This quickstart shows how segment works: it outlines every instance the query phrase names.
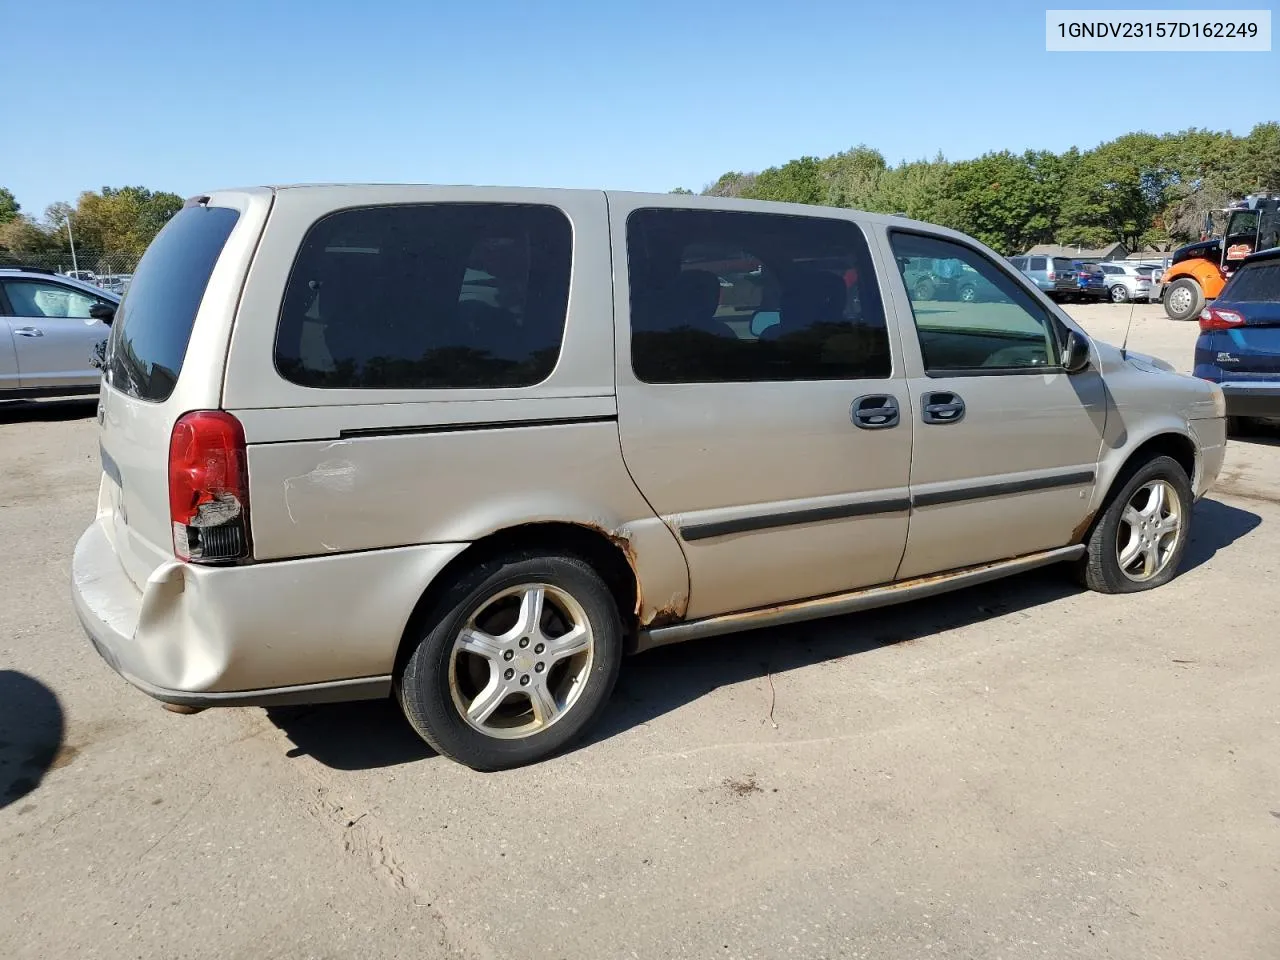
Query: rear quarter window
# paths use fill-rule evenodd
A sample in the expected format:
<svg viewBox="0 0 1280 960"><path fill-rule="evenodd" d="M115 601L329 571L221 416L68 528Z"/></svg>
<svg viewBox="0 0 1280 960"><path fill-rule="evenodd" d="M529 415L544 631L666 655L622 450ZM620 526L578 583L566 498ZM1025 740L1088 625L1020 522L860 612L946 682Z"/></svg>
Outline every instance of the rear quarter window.
<svg viewBox="0 0 1280 960"><path fill-rule="evenodd" d="M435 389L525 387L549 378L558 360L565 325L571 268L572 228L561 210L544 205L456 203L379 206L344 210L326 216L313 225L304 238L289 278L277 331L274 362L282 377L301 386L336 389Z"/></svg>
<svg viewBox="0 0 1280 960"><path fill-rule="evenodd" d="M140 262L112 326L104 372L107 383L115 389L142 400L162 403L171 395L182 368L195 319L212 271L240 214L234 208L195 206L182 208L156 236Z"/></svg>

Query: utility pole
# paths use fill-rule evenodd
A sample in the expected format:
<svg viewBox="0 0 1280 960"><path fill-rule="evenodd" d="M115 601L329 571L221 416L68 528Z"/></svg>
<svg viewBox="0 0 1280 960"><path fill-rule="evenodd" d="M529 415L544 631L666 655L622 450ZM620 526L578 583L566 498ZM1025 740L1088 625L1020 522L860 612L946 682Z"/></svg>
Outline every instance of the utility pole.
<svg viewBox="0 0 1280 960"><path fill-rule="evenodd" d="M73 274L79 279L78 263L77 260L71 223L71 216L69 211L66 216L66 224L71 250L71 254L73 262Z"/></svg>

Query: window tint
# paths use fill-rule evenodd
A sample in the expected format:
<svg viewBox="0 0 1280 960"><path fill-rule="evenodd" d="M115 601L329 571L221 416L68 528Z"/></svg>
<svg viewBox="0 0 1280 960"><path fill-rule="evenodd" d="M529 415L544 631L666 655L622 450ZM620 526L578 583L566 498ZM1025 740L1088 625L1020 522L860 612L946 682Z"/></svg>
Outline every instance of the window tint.
<svg viewBox="0 0 1280 960"><path fill-rule="evenodd" d="M1022 270L1027 269L1027 258L1023 257L1011 258L1011 262L1017 269Z"/></svg>
<svg viewBox="0 0 1280 960"><path fill-rule="evenodd" d="M163 401L171 395L184 360L195 317L214 266L239 215L237 210L219 207L190 206L181 210L170 220L151 243L138 266L112 327L105 370L106 381L117 389L144 400Z"/></svg>
<svg viewBox="0 0 1280 960"><path fill-rule="evenodd" d="M890 235L891 245L904 276L927 372L978 372L1042 368L1058 364L1057 343L1051 318L1029 292L984 256L967 247L946 240L894 231ZM925 298L907 281L906 264L917 258L930 258L936 262L948 262L981 278L982 296L971 298Z"/></svg>
<svg viewBox="0 0 1280 960"><path fill-rule="evenodd" d="M1272 259L1244 266L1231 279L1220 296L1220 300L1238 302L1280 301L1280 260Z"/></svg>
<svg viewBox="0 0 1280 960"><path fill-rule="evenodd" d="M1030 269L1039 271L1040 270L1046 270L1046 258L1042 257L1032 257L1030 260Z"/></svg>
<svg viewBox="0 0 1280 960"><path fill-rule="evenodd" d="M1053 268L1056 272L1069 273L1073 271L1074 267L1071 261L1065 258L1053 258Z"/></svg>
<svg viewBox="0 0 1280 960"><path fill-rule="evenodd" d="M325 388L414 389L523 387L548 378L558 359L566 317L573 236L567 218L554 207L532 205L460 203L359 208L333 213L314 224L304 239L287 286L276 341L276 365L283 376L299 385Z"/></svg>
<svg viewBox="0 0 1280 960"><path fill-rule="evenodd" d="M102 299L63 285L39 281L23 280L10 280L3 283L14 317L70 318L89 319L89 308Z"/></svg>
<svg viewBox="0 0 1280 960"><path fill-rule="evenodd" d="M839 220L735 212L647 209L632 213L627 223L633 368L638 379L649 383L813 380L888 377L892 369L883 308L865 240L856 224Z"/></svg>

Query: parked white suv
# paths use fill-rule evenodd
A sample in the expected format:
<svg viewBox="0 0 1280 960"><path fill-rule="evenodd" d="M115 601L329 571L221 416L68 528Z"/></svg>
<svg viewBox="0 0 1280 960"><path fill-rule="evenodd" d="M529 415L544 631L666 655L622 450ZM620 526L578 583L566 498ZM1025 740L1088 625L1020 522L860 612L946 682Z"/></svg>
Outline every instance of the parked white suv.
<svg viewBox="0 0 1280 960"><path fill-rule="evenodd" d="M1104 273L1110 299L1117 304L1135 300L1153 302L1160 297L1160 285L1153 277L1153 267L1145 265L1122 262L1104 262L1097 265Z"/></svg>
<svg viewBox="0 0 1280 960"><path fill-rule="evenodd" d="M564 747L602 712L627 650L911 600L1051 563L1070 562L1086 584L1105 593L1149 589L1173 578L1188 539L1193 501L1215 480L1225 451L1224 402L1220 388L1092 340L1024 277L981 243L941 227L852 211L685 196L493 188L323 186L222 191L188 201L147 250L111 333L100 404L102 479L96 517L76 546L72 572L75 609L104 659L144 692L177 705L270 704L395 695L414 728L441 753L486 770L532 761ZM938 290L908 289L899 266L928 260L947 276L973 271L985 281L982 302L932 300Z"/></svg>

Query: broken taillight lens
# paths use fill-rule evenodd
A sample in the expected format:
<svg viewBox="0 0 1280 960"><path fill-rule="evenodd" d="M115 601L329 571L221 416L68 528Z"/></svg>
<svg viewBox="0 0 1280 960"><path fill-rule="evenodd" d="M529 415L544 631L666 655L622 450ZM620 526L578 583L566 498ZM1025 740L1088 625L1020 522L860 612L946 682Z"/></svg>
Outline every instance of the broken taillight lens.
<svg viewBox="0 0 1280 960"><path fill-rule="evenodd" d="M248 488L246 443L242 426L236 418L222 411L197 411L183 415L174 426L170 443L168 468L169 494L174 553L178 559L198 563L224 563L242 560L249 556Z"/></svg>
<svg viewBox="0 0 1280 960"><path fill-rule="evenodd" d="M1244 316L1235 311L1220 309L1210 306L1204 309L1199 319L1199 324L1202 331L1212 331L1228 329L1244 325L1246 321Z"/></svg>

